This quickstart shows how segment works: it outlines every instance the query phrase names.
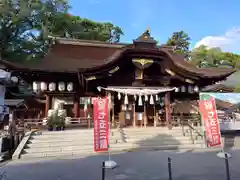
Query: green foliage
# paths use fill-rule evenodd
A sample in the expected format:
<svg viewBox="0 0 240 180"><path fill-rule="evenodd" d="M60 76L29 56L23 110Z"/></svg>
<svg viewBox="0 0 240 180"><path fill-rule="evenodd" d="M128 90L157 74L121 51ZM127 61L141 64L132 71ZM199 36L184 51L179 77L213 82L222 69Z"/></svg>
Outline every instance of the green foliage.
<svg viewBox="0 0 240 180"><path fill-rule="evenodd" d="M2 4L0 4L0 47L1 57L10 60L25 60L36 59L43 56L47 53L48 47L48 35L52 30L52 24L51 22L53 18L57 13L61 12L63 13L67 11L68 7L67 3L63 0L31 0L33 1L25 0L3 0Z"/></svg>
<svg viewBox="0 0 240 180"><path fill-rule="evenodd" d="M193 49L191 53L190 54L190 62L200 68L209 67L226 67L239 68L240 66L240 56L237 54L232 53L228 52L224 52L219 48L210 48L210 49L205 46L200 46L197 48Z"/></svg>
<svg viewBox="0 0 240 180"><path fill-rule="evenodd" d="M65 0L14 0L2 0L0 3L0 48L1 58L18 61L39 59L47 54L50 45L48 37L52 36L69 37L78 39L106 41L111 42L119 42L120 36L124 34L119 27L109 23L100 23L92 21L88 19L84 19L77 16L72 16L67 13L69 8L68 2Z"/></svg>
<svg viewBox="0 0 240 180"><path fill-rule="evenodd" d="M55 16L53 22L54 22L53 27L53 33L55 36L64 37L68 37L77 39L90 40L96 40L110 42L119 42L120 40L121 35L123 35L123 32L120 27L114 25L110 23L99 23L88 19L82 18L78 16L73 16L67 13L59 13L59 14Z"/></svg>
<svg viewBox="0 0 240 180"><path fill-rule="evenodd" d="M166 45L174 46L175 48L175 52L184 55L185 58L191 63L195 65L200 68L209 67L230 67L240 69L240 55L229 52L224 52L219 48L210 48L210 49L205 46L198 46L200 47L193 49L190 53L189 48L191 38L184 31L180 31L178 32L174 32L167 42Z"/></svg>
<svg viewBox="0 0 240 180"><path fill-rule="evenodd" d="M182 54L186 57L188 57L190 41L191 39L188 35L188 34L183 31L178 31L180 32L174 32L170 38L168 40L166 44L167 45L176 47L175 48L175 52L178 53Z"/></svg>
<svg viewBox="0 0 240 180"><path fill-rule="evenodd" d="M47 119L47 125L48 127L52 126L53 127L65 127L65 120L66 116L64 115L59 115L58 110L55 110Z"/></svg>

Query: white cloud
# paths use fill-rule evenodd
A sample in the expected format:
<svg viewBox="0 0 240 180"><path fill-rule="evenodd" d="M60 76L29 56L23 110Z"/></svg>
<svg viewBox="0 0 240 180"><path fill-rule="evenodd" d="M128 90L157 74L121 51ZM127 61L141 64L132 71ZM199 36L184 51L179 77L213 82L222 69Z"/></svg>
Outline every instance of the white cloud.
<svg viewBox="0 0 240 180"><path fill-rule="evenodd" d="M222 35L216 36L207 36L203 38L199 41L196 43L195 48L200 46L201 45L205 45L209 47L210 48L216 47L220 47L223 51L236 52L240 52L240 45L239 47L240 39L240 27L236 27L238 28L233 28L229 30Z"/></svg>

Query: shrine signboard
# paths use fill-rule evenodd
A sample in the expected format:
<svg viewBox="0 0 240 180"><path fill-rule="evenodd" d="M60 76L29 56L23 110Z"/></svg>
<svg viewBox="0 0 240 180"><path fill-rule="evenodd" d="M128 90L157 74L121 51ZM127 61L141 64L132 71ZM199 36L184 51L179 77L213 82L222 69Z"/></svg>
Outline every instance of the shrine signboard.
<svg viewBox="0 0 240 180"><path fill-rule="evenodd" d="M108 98L106 97L103 98L99 97L100 98L96 98L92 99L93 106L93 110L94 116L93 114L94 126L94 151L97 152L103 152L108 151L109 140L108 131L109 130L108 123Z"/></svg>
<svg viewBox="0 0 240 180"><path fill-rule="evenodd" d="M218 119L217 111L214 97L208 94L200 93L200 98L199 105L202 121L204 123L206 131L206 137L208 145L208 147L213 147L222 145L221 144L221 138L220 127Z"/></svg>

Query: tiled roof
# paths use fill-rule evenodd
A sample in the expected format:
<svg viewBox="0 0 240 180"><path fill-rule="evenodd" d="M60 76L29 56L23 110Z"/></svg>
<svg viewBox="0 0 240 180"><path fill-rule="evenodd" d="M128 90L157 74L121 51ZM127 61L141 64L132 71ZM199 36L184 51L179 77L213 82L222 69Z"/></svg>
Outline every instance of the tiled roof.
<svg viewBox="0 0 240 180"><path fill-rule="evenodd" d="M62 38L57 38L51 50L46 57L41 60L34 62L30 62L12 63L4 62L11 66L19 69L37 71L64 72L77 72L81 69L84 69L88 71L94 71L105 68L105 67L118 62L124 60L124 55L127 55L129 53L139 53L149 55L153 54L160 57L164 55L178 68L196 75L202 78L206 77L210 78L221 77L223 76L226 77L235 71L232 69L226 68L222 69L218 68L206 68L202 69L198 68L184 60L184 58L172 52L172 50L168 48L162 47L157 47L140 48L136 47L132 44L109 43L94 41L89 41L77 40Z"/></svg>

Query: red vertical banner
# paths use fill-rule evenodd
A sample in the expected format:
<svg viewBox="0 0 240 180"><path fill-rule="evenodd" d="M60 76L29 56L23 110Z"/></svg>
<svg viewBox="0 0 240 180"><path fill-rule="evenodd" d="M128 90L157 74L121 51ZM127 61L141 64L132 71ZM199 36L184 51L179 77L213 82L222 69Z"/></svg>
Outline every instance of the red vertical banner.
<svg viewBox="0 0 240 180"><path fill-rule="evenodd" d="M108 97L102 98L98 97L100 98L95 98L92 100L93 104L93 108L94 132L94 151L97 152L101 152L108 151L108 140L109 142L108 135Z"/></svg>
<svg viewBox="0 0 240 180"><path fill-rule="evenodd" d="M209 147L213 147L221 145L221 140L220 127L218 119L216 106L215 99L215 98L208 94L202 93L200 93L200 96L199 107L201 115L202 121L204 124L206 131L206 135L208 146Z"/></svg>

